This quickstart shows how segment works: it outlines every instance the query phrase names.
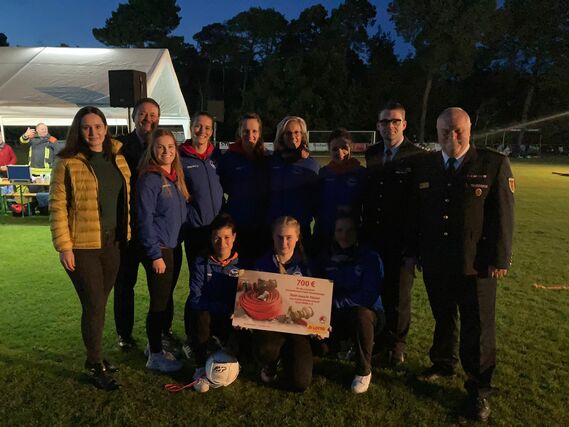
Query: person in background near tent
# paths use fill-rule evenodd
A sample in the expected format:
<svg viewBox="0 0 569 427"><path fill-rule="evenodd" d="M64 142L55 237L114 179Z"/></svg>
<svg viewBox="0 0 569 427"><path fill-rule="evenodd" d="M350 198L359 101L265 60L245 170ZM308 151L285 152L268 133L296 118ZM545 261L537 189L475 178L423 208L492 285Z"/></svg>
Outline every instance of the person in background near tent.
<svg viewBox="0 0 569 427"><path fill-rule="evenodd" d="M327 249L333 240L335 227L334 220L339 211L349 212L355 217L359 218L361 214L361 207L364 183L366 176L366 171L359 161L351 156L352 136L347 130L341 128L331 132L328 142L331 158L330 162L319 170L319 200L314 228L314 243L317 253L323 249Z"/></svg>
<svg viewBox="0 0 569 427"><path fill-rule="evenodd" d="M10 165L16 164L16 156L11 146L6 143L3 138L2 133L0 133L0 177L5 177L7 174L7 166Z"/></svg>
<svg viewBox="0 0 569 427"><path fill-rule="evenodd" d="M216 337L224 350L237 357L239 347L237 341L239 332L233 329L231 320L234 309L236 291L239 272L239 261L238 254L234 249L234 243L236 238L235 225L230 215L226 213L220 213L211 224L210 250L208 255L195 258L190 267L190 292L186 303L185 326L195 357L196 369L193 379L199 381L193 386L196 391L205 392L209 390L209 383L205 375L205 366L208 356L208 349L214 342Z"/></svg>
<svg viewBox="0 0 569 427"><path fill-rule="evenodd" d="M435 328L430 355L433 365L417 377L421 380L434 381L440 378L453 376L457 358L458 311L460 314L460 359L467 376L465 384L467 395L465 415L484 422L490 414L489 398L492 390L491 381L496 364L496 326L495 315L497 280L505 276L511 264L514 220L514 180L508 158L497 151L481 147L477 148L470 143L471 120L468 114L459 107L443 110L437 121L438 141L443 151L429 153L417 164L413 185L413 206L409 212L415 216L412 223L418 225L409 236L408 255L417 258L423 269L423 276L435 322Z"/></svg>
<svg viewBox="0 0 569 427"><path fill-rule="evenodd" d="M146 321L146 327L148 339L148 355L146 368L163 372L173 372L182 368L182 364L169 352L163 349L161 335L165 328L168 304L172 296L171 288L173 283L174 267L174 249L178 245L181 226L186 221L188 193L184 180L175 137L169 130L157 129L150 136L148 146L139 165L139 177L136 184L137 235L144 253L143 262L146 272L150 299L150 303Z"/></svg>
<svg viewBox="0 0 569 427"><path fill-rule="evenodd" d="M106 390L116 389L120 386L110 374L118 369L104 359L102 353L103 332L107 299L116 279L120 261L119 242L130 239L129 212L130 172L126 160L119 152L121 144L110 137L105 116L97 107L82 107L75 116L68 133L66 146L59 154L52 171L49 197L50 225L53 244L59 255L60 261L72 281L82 306L81 331L87 354L85 365L90 379L96 387Z"/></svg>
<svg viewBox="0 0 569 427"><path fill-rule="evenodd" d="M411 324L411 292L414 274L414 265L403 265L403 234L410 224L405 221L410 191L413 160L424 151L415 146L404 135L407 123L405 119L405 108L399 103L388 103L378 114L377 128L382 138L381 142L372 146L366 151L367 177L364 194L363 208L362 241L379 253L384 264L385 276L382 291L382 297L386 318L386 326L377 341L376 348L387 351L391 365L396 367L405 363L405 354L406 338Z"/></svg>
<svg viewBox="0 0 569 427"><path fill-rule="evenodd" d="M318 190L318 174L320 167L320 163L309 155L308 134L306 123L301 117L293 116L287 116L281 120L277 127L274 145L274 152L270 162L270 195L268 213L268 224L272 224L278 218L282 216L290 216L294 218L300 223L301 231L306 249L311 251L311 223L315 214Z"/></svg>
<svg viewBox="0 0 569 427"><path fill-rule="evenodd" d="M221 156L218 169L223 189L228 196L226 209L235 222L237 230L237 246L239 250L241 266L245 268L262 255L270 248L270 228L265 225L269 186L268 159L265 150L262 135L262 123L260 117L254 113L247 113L239 121L237 142L229 145L228 151Z"/></svg>
<svg viewBox="0 0 569 427"><path fill-rule="evenodd" d="M133 232L133 237L130 242L124 244L121 248L121 262L114 292L114 316L119 348L128 350L135 346L135 341L132 335L134 324L134 288L137 282L139 266L142 262L144 253L139 241L136 226L136 183L138 176L138 167L147 145L149 136L158 127L160 116L160 106L153 98L142 98L135 103L132 114L135 129L127 135L117 137L123 144L122 151L131 171L131 188L133 192L131 199L131 224ZM175 345L170 333L171 319L170 325L166 324L163 332L165 347L171 351ZM170 320L173 315L173 301L169 301L167 318Z"/></svg>
<svg viewBox="0 0 569 427"><path fill-rule="evenodd" d="M254 330L252 334L253 346L255 356L263 365L260 375L262 382L267 383L274 382L277 378L277 370L279 359L283 361L285 380L294 391L303 391L308 388L312 381L313 357L310 337L306 335L293 334L259 330ZM254 267L256 271L305 276L310 276L301 241L301 227L299 222L291 217L285 216L276 219L273 226L273 250L258 260Z"/></svg>
<svg viewBox="0 0 569 427"><path fill-rule="evenodd" d="M57 154L65 147L65 142L59 141L54 137L49 134L48 126L43 123L38 123L34 129L28 128L24 134L20 137L21 144L29 144L29 155L28 164L31 166L33 175L39 175L49 173L52 167Z"/></svg>
<svg viewBox="0 0 569 427"><path fill-rule="evenodd" d="M378 254L359 245L357 235L357 219L350 214L340 213L335 220L334 238L327 251L321 254L315 275L329 279L334 282L331 321L332 332L327 344L334 350L338 350L341 339L351 338L354 342L356 370L351 386L353 393L363 393L368 390L371 380L371 362L374 338L382 329L385 322L380 292L383 279L383 266Z"/></svg>

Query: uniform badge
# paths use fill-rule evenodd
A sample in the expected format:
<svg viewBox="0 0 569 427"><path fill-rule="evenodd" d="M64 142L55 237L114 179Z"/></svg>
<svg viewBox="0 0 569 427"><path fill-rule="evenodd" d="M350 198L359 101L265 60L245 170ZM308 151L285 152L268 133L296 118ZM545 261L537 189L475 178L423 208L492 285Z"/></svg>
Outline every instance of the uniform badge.
<svg viewBox="0 0 569 427"><path fill-rule="evenodd" d="M512 193L515 193L515 182L514 178L508 178L508 181L509 187Z"/></svg>
<svg viewBox="0 0 569 427"><path fill-rule="evenodd" d="M429 182L423 182L419 183L419 189L428 189L430 186Z"/></svg>
<svg viewBox="0 0 569 427"><path fill-rule="evenodd" d="M474 193L475 193L476 196L479 197L482 195L482 189L480 188L476 188Z"/></svg>
<svg viewBox="0 0 569 427"><path fill-rule="evenodd" d="M229 271L229 276L232 277L239 277L239 270L240 269L234 268Z"/></svg>

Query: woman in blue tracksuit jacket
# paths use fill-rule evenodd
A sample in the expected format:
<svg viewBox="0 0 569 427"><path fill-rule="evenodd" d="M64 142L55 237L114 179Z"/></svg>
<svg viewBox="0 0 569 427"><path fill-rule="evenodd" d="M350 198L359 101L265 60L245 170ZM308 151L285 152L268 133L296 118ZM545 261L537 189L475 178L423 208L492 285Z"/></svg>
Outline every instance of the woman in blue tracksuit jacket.
<svg viewBox="0 0 569 427"><path fill-rule="evenodd" d="M257 358L264 365L261 371L261 380L266 383L274 381L277 376L277 362L281 357L284 363L286 380L290 383L293 390L304 391L310 384L312 380L313 357L310 336L268 331L254 330L253 334L254 352ZM255 265L255 270L274 273L309 276L309 271L305 261L300 238L300 223L292 217L285 216L277 219L273 226L273 251L258 260Z"/></svg>
<svg viewBox="0 0 569 427"><path fill-rule="evenodd" d="M139 168L139 176L136 187L137 231L145 255L143 264L146 270L150 299L150 305L146 321L146 325L149 347L147 368L164 372L172 372L181 368L181 363L176 360L172 354L162 349L161 335L166 321L166 310L173 287L174 263L174 249L177 245L180 229L187 216L186 205L189 195L184 181L175 138L169 130L157 129L151 136L149 144Z"/></svg>
<svg viewBox="0 0 569 427"><path fill-rule="evenodd" d="M368 390L371 379L371 360L374 338L381 330L385 322L380 294L383 277L383 264L378 254L358 245L357 238L357 221L351 216L347 214L340 214L335 221L334 240L328 252L322 255L316 268L316 275L330 280L334 282L333 293L330 345L335 348L340 340L346 338L352 338L354 343L356 364L356 374L351 385L353 393L362 393Z"/></svg>
<svg viewBox="0 0 569 427"><path fill-rule="evenodd" d="M221 212L213 221L210 226L210 250L208 255L195 257L190 266L190 292L186 302L185 319L186 333L195 358L197 368L194 378L203 378L205 364L208 356L207 351L208 344L213 336L217 337L226 350L237 356L239 346L237 342L237 334L232 327L231 317L233 313L239 270L239 262L238 253L233 249L236 236L235 225L230 215ZM204 391L203 384L199 384L194 388L199 391Z"/></svg>
<svg viewBox="0 0 569 427"><path fill-rule="evenodd" d="M223 189L228 197L225 209L232 217L235 222L238 238L236 244L239 251L242 267L248 269L253 261L270 249L270 228L265 224L267 212L269 189L269 179L268 158L265 151L262 136L262 123L260 117L254 113L249 113L240 118L237 141L229 146L229 150L221 156L218 169Z"/></svg>
<svg viewBox="0 0 569 427"><path fill-rule="evenodd" d="M351 157L352 137L346 129L337 129L330 134L328 141L331 157L331 161L319 170L319 199L315 221L314 232L314 240L318 247L318 251L329 247L334 238L335 218L339 212L351 212L354 217L360 217L365 174L365 169L356 158Z"/></svg>
<svg viewBox="0 0 569 427"><path fill-rule="evenodd" d="M270 164L270 196L268 216L268 224L272 224L278 218L282 216L290 216L299 221L305 246L310 250L311 232L310 226L315 213L317 199L319 162L309 156L308 145L308 133L306 123L301 117L293 116L286 116L278 125L274 145L274 152Z"/></svg>
<svg viewBox="0 0 569 427"><path fill-rule="evenodd" d="M210 141L213 131L214 121L212 116L205 112L199 112L192 121L192 139L185 142L179 146L180 157L184 173L185 182L191 197L188 207L187 223L184 228L184 241L188 266L198 254L207 251L209 240L209 231L208 227L222 208L223 198L223 191L219 177L217 167L221 153Z"/></svg>

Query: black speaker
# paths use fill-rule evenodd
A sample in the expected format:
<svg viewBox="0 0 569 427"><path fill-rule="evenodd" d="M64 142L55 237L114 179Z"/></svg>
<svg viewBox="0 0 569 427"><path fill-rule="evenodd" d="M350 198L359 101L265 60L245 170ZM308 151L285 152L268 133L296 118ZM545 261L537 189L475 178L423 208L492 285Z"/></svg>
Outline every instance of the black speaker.
<svg viewBox="0 0 569 427"><path fill-rule="evenodd" d="M134 70L108 70L109 80L110 107L133 107L138 100L147 96L146 79L146 73Z"/></svg>

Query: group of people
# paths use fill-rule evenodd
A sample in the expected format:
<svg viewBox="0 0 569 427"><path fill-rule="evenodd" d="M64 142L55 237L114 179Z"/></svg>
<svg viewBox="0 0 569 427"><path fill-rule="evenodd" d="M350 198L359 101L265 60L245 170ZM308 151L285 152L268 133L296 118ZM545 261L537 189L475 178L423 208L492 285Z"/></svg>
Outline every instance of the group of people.
<svg viewBox="0 0 569 427"><path fill-rule="evenodd" d="M65 148L58 154L51 177L50 218L53 242L82 304L81 331L87 351L85 366L95 386L108 390L120 387L112 373L118 369L103 357L101 346L106 302L113 285L115 322L121 349L133 349L134 291L139 264L145 267L150 298L146 320L148 369L174 373L183 365L168 348L174 310L173 295L185 252L190 272L189 295L183 312L187 344L196 362L195 389L203 392L209 387L203 369L214 340L237 358L249 353L261 364L260 377L264 383L280 378L295 390L305 390L312 381L313 353L336 352L346 337L354 343L355 375L350 389L357 394L367 391L371 380L372 355L381 353L396 368L405 363L405 345L411 317L411 289L416 266L422 268L436 325L430 354L433 365L418 377L427 382L454 375L459 356L467 375L468 409L476 418L486 419L490 412L488 400L495 363L495 300L497 279L505 275L511 260L514 181L507 158L496 152L470 145L470 118L461 108L448 108L438 117L437 130L442 152L425 153L405 138L405 109L392 102L379 112L377 126L383 140L366 151L366 168L351 155L352 138L344 128L332 132L329 138L331 160L323 168L310 154L306 122L299 116L286 116L277 126L273 153L265 152L261 118L256 114L247 114L240 119L236 140L223 155L211 142L214 118L204 111L192 118L191 138L178 146L172 132L159 128L160 105L151 98L142 98L133 109L134 131L116 141L110 136L104 114L96 107L84 107L77 113L70 128ZM240 268L326 278L334 282L330 339L318 340L310 336L264 331L235 330L231 325L238 274Z"/></svg>

